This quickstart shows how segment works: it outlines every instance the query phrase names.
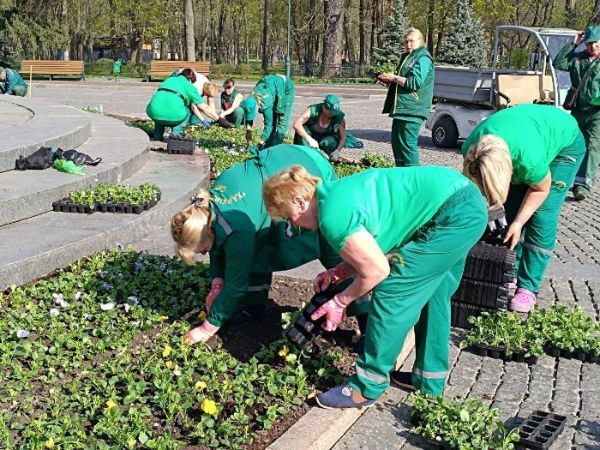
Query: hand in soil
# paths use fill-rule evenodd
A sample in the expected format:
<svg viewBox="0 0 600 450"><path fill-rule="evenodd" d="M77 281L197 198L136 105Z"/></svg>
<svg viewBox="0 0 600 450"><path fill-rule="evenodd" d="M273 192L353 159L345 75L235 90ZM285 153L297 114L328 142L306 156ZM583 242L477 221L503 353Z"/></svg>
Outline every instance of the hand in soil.
<svg viewBox="0 0 600 450"><path fill-rule="evenodd" d="M193 345L199 342L207 342L218 331L220 327L212 326L208 321L204 321L201 325L191 330L186 334L184 338L184 342L188 345Z"/></svg>

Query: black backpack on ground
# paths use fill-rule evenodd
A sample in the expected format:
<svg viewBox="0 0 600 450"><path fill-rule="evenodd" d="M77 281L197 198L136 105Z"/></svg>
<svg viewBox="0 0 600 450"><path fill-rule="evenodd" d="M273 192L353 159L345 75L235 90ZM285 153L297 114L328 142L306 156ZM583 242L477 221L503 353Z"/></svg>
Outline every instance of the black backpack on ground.
<svg viewBox="0 0 600 450"><path fill-rule="evenodd" d="M31 155L26 157L20 155L15 164L17 170L41 170L46 169L52 166L57 152L49 147L41 147Z"/></svg>

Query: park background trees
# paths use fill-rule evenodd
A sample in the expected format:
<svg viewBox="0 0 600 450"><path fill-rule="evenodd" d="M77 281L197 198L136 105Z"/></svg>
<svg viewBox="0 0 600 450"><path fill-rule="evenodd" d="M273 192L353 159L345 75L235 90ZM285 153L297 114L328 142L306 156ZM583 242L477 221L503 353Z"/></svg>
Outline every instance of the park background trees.
<svg viewBox="0 0 600 450"><path fill-rule="evenodd" d="M215 64L241 65L262 60L264 71L282 61L286 51L287 27L287 1L281 0L100 0L0 0L0 60L30 58L46 59L69 58L90 60L99 56L99 49L124 51L127 59L136 62L156 56L162 59L202 60L209 59ZM295 71L308 75L332 75L334 66L339 68L342 61L355 72L349 75L357 76L380 50L388 46L387 37L395 31L388 28L390 18L398 0L292 0L291 25L291 57ZM464 0L472 10L472 18L480 22L484 39L483 47L489 50L494 27L498 24L582 28L592 19L600 23L600 0ZM457 3L438 0L403 0L406 23L421 29L434 56L439 53L451 31ZM402 48L401 40L394 45Z"/></svg>

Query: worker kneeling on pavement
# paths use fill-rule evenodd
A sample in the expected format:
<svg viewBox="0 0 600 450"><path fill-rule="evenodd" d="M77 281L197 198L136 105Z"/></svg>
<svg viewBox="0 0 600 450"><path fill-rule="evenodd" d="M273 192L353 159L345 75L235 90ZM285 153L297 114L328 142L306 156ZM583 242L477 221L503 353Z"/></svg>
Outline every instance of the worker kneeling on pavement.
<svg viewBox="0 0 600 450"><path fill-rule="evenodd" d="M319 148L329 155L330 161L335 161L339 160L340 152L346 141L346 125L343 111L341 111L338 97L334 95L327 95L321 103L310 105L304 113L296 119L293 126L295 131L294 144L304 145L315 148Z"/></svg>
<svg viewBox="0 0 600 450"><path fill-rule="evenodd" d="M323 328L329 331L336 330L353 301L371 291L364 353L357 360L356 371L347 384L335 387L317 397L318 404L326 408L345 408L371 406L389 386L390 376L410 328L415 327L416 345L416 359L412 373L393 372L393 380L437 397L442 394L448 371L450 320L450 298L459 285L468 252L482 235L487 223L487 206L477 187L463 175L449 168L430 166L404 168L372 169L338 180L320 180L298 166L294 166L278 174L264 184L265 203L272 218L287 220L294 225L310 230L318 230L344 261L334 269L343 277L355 277L352 283L315 312L311 318L326 317ZM324 290L332 278L329 270L318 275L314 283Z"/></svg>
<svg viewBox="0 0 600 450"><path fill-rule="evenodd" d="M185 129L191 122L192 113L200 121L204 120L201 113L216 121L219 116L204 101L193 84L196 80L194 71L187 67L178 75L167 78L159 87L146 108L146 113L155 123L153 138L157 140L162 140L165 128L171 126L173 135L182 135Z"/></svg>
<svg viewBox="0 0 600 450"><path fill-rule="evenodd" d="M324 180L334 180L337 176L322 153L306 147L291 145L279 145L256 154L251 158L224 171L214 182L209 192L199 193L192 204L172 217L171 232L178 247L178 254L187 264L194 264L196 253L210 253L210 275L212 279L211 289L206 298L205 303L208 315L205 321L186 335L186 341L191 344L208 340L227 322L232 326L246 321L265 317L265 307L268 297L273 272L291 269L318 258L326 268L331 268L340 262L339 257L316 232L300 232L286 223L271 222L262 198L263 181L291 164L301 165L307 173ZM357 315L366 310L368 302L358 303L354 311Z"/></svg>
<svg viewBox="0 0 600 450"><path fill-rule="evenodd" d="M491 207L504 206L509 227L504 240L512 250L516 248L517 290L509 305L510 310L527 313L535 305L537 294L554 248L556 240L560 210L585 154L585 141L576 121L571 115L554 106L523 104L497 112L478 125L464 143L462 149L464 157L464 174L476 182Z"/></svg>
<svg viewBox="0 0 600 450"><path fill-rule="evenodd" d="M24 80L18 72L12 69L8 68L4 68L0 67L0 93L3 93L7 95L12 95L24 97L27 92L27 85Z"/></svg>

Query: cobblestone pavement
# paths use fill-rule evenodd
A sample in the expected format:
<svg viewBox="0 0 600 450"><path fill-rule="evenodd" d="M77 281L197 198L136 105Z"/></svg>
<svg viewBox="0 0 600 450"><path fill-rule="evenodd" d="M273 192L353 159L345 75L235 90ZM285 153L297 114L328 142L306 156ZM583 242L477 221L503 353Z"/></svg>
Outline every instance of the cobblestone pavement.
<svg viewBox="0 0 600 450"><path fill-rule="evenodd" d="M451 356L452 368L446 395L475 396L500 410L503 418L514 425L535 409L544 409L568 415L569 423L552 449L600 449L600 407L595 403L600 395L600 365L544 356L533 366L513 362L507 363L459 350L458 345L462 331L453 330ZM568 198L562 209L556 249L539 297L541 307L557 302L573 305L577 304L598 320L600 315L600 197L597 192L584 202L577 203ZM334 449L392 449L429 448L428 444L410 434L408 408L400 403L406 394L398 389L390 388L376 405L364 414L336 445ZM69 84L39 83L34 89L34 96L79 107L104 105L104 112L143 117L146 103L158 84L139 86L126 83L107 86L102 83L91 86L76 82ZM370 98L343 97L349 90L331 86L331 92L342 94L342 107L346 113L348 128L364 141L364 149L344 151L347 157L358 159L364 152L376 152L391 157L390 132L392 120L380 114L384 97L369 92ZM420 142L422 163L445 165L460 169L461 157L457 150L443 150L432 147L429 130L423 130ZM137 242L136 248L172 254L172 242L165 225L162 232ZM308 105L317 102L322 91L303 87L294 107L294 117ZM310 264L294 272L295 276L310 278L319 267ZM364 89L357 85L355 94L364 94ZM409 359L404 367L410 368L413 362Z"/></svg>
<svg viewBox="0 0 600 450"><path fill-rule="evenodd" d="M537 364L529 366L525 363L508 362L481 356L459 349L458 344L464 334L463 330L453 329L450 360L452 368L444 395L449 398L472 396L499 410L502 418L509 427L517 425L536 409L551 411L568 417L567 426L551 447L552 450L577 449L600 449L600 409L597 403L600 393L600 365L580 362L574 359L556 358L545 355L539 358ZM409 407L401 402L407 396L404 391L391 387L379 402L365 413L333 448L337 450L372 449L393 449L432 448L428 443L410 433ZM546 307L558 301L569 306L579 305L588 313L598 320L600 313L600 280L580 281L561 278L548 280L540 293L540 307ZM404 365L403 370L410 370L414 360L414 352Z"/></svg>

